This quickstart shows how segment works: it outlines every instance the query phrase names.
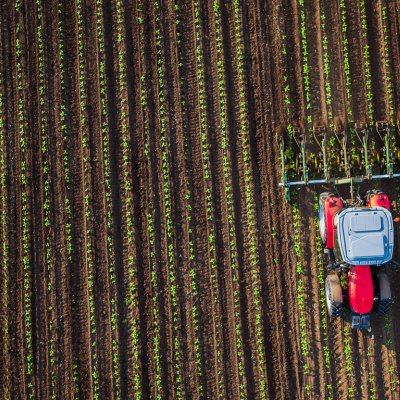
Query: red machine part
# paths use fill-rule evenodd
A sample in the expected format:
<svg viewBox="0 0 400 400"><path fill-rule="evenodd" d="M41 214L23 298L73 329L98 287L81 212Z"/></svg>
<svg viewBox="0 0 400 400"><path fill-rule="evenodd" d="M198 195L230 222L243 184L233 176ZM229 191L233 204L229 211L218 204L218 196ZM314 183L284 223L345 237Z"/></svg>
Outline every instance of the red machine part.
<svg viewBox="0 0 400 400"><path fill-rule="evenodd" d="M348 288L349 300L350 306L352 311L361 314L366 314L370 312L372 308L373 304L373 283L370 266L363 266L352 266L349 272L348 277Z"/></svg>
<svg viewBox="0 0 400 400"><path fill-rule="evenodd" d="M368 207L374 207L379 206L384 207L390 211L390 203L389 199L387 195L383 193L377 193L379 194L374 194L371 196L370 197L368 201Z"/></svg>
<svg viewBox="0 0 400 400"><path fill-rule="evenodd" d="M343 208L343 204L342 200L338 197L330 197L325 199L324 204L325 215L326 231L326 248L330 249L334 249L334 233L335 228L334 223L334 218L335 214Z"/></svg>

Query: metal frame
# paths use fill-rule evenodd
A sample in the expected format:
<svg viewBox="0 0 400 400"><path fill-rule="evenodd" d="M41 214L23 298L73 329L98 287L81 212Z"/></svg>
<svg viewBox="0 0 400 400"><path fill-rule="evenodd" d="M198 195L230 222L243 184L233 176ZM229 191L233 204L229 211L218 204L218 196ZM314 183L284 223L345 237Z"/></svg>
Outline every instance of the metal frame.
<svg viewBox="0 0 400 400"><path fill-rule="evenodd" d="M333 184L338 185L342 184L361 183L369 180L386 179L396 178L400 177L400 173L395 173L391 174L371 175L371 177L363 176L359 176L347 178L347 177L340 178L320 179L304 181L305 180L295 181L280 182L278 186L282 187L303 186L319 184Z"/></svg>
<svg viewBox="0 0 400 400"><path fill-rule="evenodd" d="M341 146L343 154L344 168L346 175L345 177L330 177L330 173L326 151L327 137L327 130L323 127L318 127L313 130L315 140L322 150L324 178L318 179L309 179L309 169L306 162L306 136L297 131L294 135L294 139L300 150L301 160L302 179L297 181L288 181L288 176L285 163L285 150L283 139L280 144L280 150L282 174L282 180L278 185L285 188L285 200L290 201L290 187L324 184L331 184L335 185L350 184L352 194L353 192L353 185L372 180L400 178L400 173L394 173L394 164L391 146L392 136L395 127L390 126L387 122L377 121L375 127L376 131L384 144L385 162L386 174L373 175L372 170L372 166L369 159L369 134L372 128L365 124L355 124L354 129L361 144L363 149L364 175L352 177L348 163L348 135L347 133L349 129L334 133Z"/></svg>

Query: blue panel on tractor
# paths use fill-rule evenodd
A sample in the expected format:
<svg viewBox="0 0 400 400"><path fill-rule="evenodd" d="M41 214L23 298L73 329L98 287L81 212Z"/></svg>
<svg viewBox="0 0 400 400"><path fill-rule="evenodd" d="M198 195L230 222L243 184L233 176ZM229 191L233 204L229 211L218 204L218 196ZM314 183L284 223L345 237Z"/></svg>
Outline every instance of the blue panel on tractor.
<svg viewBox="0 0 400 400"><path fill-rule="evenodd" d="M339 245L343 261L351 265L381 265L392 260L394 241L393 220L390 212L386 209L382 207L375 207L369 208L365 207L346 208L335 216L335 223L337 227L337 232Z"/></svg>

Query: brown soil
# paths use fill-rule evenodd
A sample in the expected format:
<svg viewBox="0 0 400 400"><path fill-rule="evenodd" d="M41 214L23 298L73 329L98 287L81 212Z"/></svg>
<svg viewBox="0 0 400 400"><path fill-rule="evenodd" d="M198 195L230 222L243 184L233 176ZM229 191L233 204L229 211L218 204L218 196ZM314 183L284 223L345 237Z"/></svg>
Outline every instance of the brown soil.
<svg viewBox="0 0 400 400"><path fill-rule="evenodd" d="M70 201L71 213L71 231L72 239L71 268L73 324L73 347L77 364L78 379L82 397L89 398L93 395L93 384L90 372L92 368L90 345L90 319L89 308L87 243L88 239L86 235L88 221L85 219L86 211L84 193L84 172L82 138L82 120L80 104L81 100L79 90L79 72L78 31L78 25L75 2L68 2L62 12L63 21L65 54L69 54L64 63L65 101L66 113L65 120L68 137L66 145L69 158L70 187L68 187L68 197ZM104 387L108 386L106 381Z"/></svg>
<svg viewBox="0 0 400 400"><path fill-rule="evenodd" d="M211 88L206 93L208 132L210 147L210 158L216 242L216 250L218 266L219 295L223 343L222 348L222 357L223 361L225 394L226 398L237 398L239 394L239 380L237 368L237 357L235 323L233 297L233 287L231 270L232 266L230 252L225 244L229 237L229 227L226 194L226 182L224 178L224 163L222 150L221 113L219 101L217 68L216 64L217 56L215 23L215 18L212 12L212 1L203 2L202 18L203 30L202 42L204 55L205 87Z"/></svg>
<svg viewBox="0 0 400 400"><path fill-rule="evenodd" d="M183 32L182 47L182 56L185 62L182 72L182 94L186 100L185 105L186 117L189 122L186 132L188 147L188 159L187 166L190 183L191 195L194 199L192 208L193 234L193 239L196 274L196 282L197 292L205 294L197 297L199 312L199 335L202 370L201 381L206 398L212 399L219 397L217 364L215 314L213 298L210 258L210 247L209 240L210 228L208 224L207 197L203 155L202 150L202 138L200 116L200 109L199 88L197 75L198 67L196 60L194 13L193 3L190 1L181 3L182 10L181 19ZM209 64L215 66L215 60Z"/></svg>
<svg viewBox="0 0 400 400"><path fill-rule="evenodd" d="M110 288L108 270L109 259L107 249L107 231L106 208L104 178L104 166L101 124L100 93L99 80L96 18L97 10L95 1L83 1L82 12L83 16L84 32L85 67L87 104L91 111L87 116L88 121L91 175L90 179L92 198L92 210L93 245L94 283L96 289L94 290L95 302L98 307L96 311L96 333L99 379L102 383L99 393L100 397L112 400L114 395L113 388L111 337L110 306Z"/></svg>
<svg viewBox="0 0 400 400"><path fill-rule="evenodd" d="M390 64L393 89L393 109L394 107L393 118L396 121L400 121L400 39L399 41L400 33L400 16L399 5L394 1L387 0L387 13L389 40L389 46Z"/></svg>
<svg viewBox="0 0 400 400"><path fill-rule="evenodd" d="M61 101L60 82L59 38L57 5L54 0L43 5L43 41L44 63L44 80L47 97L45 102L46 124L45 130L46 134L46 144L48 151L47 161L49 170L48 175L50 198L50 228L49 232L51 245L51 258L50 264L54 269L54 276L55 294L54 301L56 302L57 310L55 317L60 322L57 336L55 361L59 379L55 392L58 396L69 398L73 397L72 386L72 344L72 317L70 291L70 266L67 260L66 208L65 203L66 194L65 177L63 158L64 146L60 120L60 107ZM87 382L83 382L82 391L86 388ZM85 349L82 349L82 354L85 354Z"/></svg>
<svg viewBox="0 0 400 400"><path fill-rule="evenodd" d="M354 122L364 123L368 122L368 105L366 81L365 70L365 64L363 50L363 43L364 41L360 7L360 0L350 1L346 1L346 13L347 35L349 58L353 62L349 62L350 80L351 104Z"/></svg>
<svg viewBox="0 0 400 400"><path fill-rule="evenodd" d="M319 0L304 0L306 32L308 55L307 60L309 68L310 90L310 98L312 121L313 127L327 126L327 117L326 100L324 84L323 66L322 45L321 30L320 11Z"/></svg>
<svg viewBox="0 0 400 400"><path fill-rule="evenodd" d="M46 260L45 247L44 210L43 164L41 132L41 123L38 72L38 46L36 34L37 26L37 19L33 3L29 3L25 9L23 15L25 37L22 36L22 43L31 43L26 48L26 62L23 76L28 81L23 84L26 89L25 98L27 120L26 151L26 187L29 194L27 212L30 217L30 261L33 268L33 287L32 310L34 325L33 335L35 342L36 355L35 360L36 395L41 398L50 399L49 364L48 327L47 298L47 276L45 268Z"/></svg>
<svg viewBox="0 0 400 400"><path fill-rule="evenodd" d="M382 10L381 1L375 2L366 2L367 27L368 41L370 47L371 59L371 84L373 96L374 112L374 119L377 121L389 121L389 111L387 85L386 61L385 56L385 47L383 25Z"/></svg>
<svg viewBox="0 0 400 400"><path fill-rule="evenodd" d="M22 204L21 181L21 153L19 135L18 101L16 55L15 11L11 4L2 4L2 21L1 26L2 30L3 60L3 84L2 88L4 101L3 118L4 128L8 133L4 135L6 158L7 208L7 243L8 251L7 258L8 270L7 274L8 298L8 312L7 321L9 350L6 362L5 376L9 376L9 382L5 383L8 387L5 392L10 393L13 398L22 399L26 397L24 358L24 328L22 311L23 307L23 275L22 252ZM2 298L6 295L3 291Z"/></svg>
<svg viewBox="0 0 400 400"><path fill-rule="evenodd" d="M315 193L309 188L292 191L292 203L285 203L280 187L279 142L290 126L312 136L312 126L343 127L349 122L399 121L400 117L400 9L397 1L332 0L227 1L217 0L116 0L36 1L20 0L17 5L3 1L0 12L0 180L5 176L5 185L0 184L0 399L100 398L277 399L376 398L399 399L400 309L396 300L388 317L372 316L372 333L350 330L347 311L342 319L332 321L325 312L324 273L315 206ZM396 201L400 185L391 181L380 186ZM400 284L398 271L390 270L393 289ZM310 99L305 99L305 88L309 88ZM371 94L366 92L370 76Z"/></svg>
<svg viewBox="0 0 400 400"><path fill-rule="evenodd" d="M330 71L331 71L329 83L331 88L332 96L332 104L331 104L333 123L335 127L339 130L346 125L347 114L346 110L347 106L345 77L343 47L342 48L343 36L339 0L325 0L323 3L323 11L328 22L325 27L327 40L327 47Z"/></svg>

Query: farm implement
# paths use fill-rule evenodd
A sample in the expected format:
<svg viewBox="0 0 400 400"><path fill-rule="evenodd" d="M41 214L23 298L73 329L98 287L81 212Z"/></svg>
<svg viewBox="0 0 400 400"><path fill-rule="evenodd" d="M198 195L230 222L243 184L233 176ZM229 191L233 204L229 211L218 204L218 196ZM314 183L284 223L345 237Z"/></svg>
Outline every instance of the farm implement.
<svg viewBox="0 0 400 400"><path fill-rule="evenodd" d="M400 164L400 153L396 141L400 127L391 126L385 122L377 122L375 126L369 126L365 124L356 124L345 129L335 129L331 135L325 127L317 127L313 129L313 140L308 143L307 135L297 130L293 130L291 135L294 146L289 149L285 149L285 140L280 141L280 152L282 175L280 185L284 188L285 200L290 201L290 189L296 187L329 184L337 185L350 184L352 190L354 184L375 180L396 178L400 177L400 172L395 172L395 164ZM336 174L334 178L333 170Z"/></svg>
<svg viewBox="0 0 400 400"><path fill-rule="evenodd" d="M351 139L353 146L358 140L359 150L349 150L350 134L335 132L335 138L339 146L335 148L335 140L328 140L327 133L324 129L314 129L314 138L320 150L317 154L307 153L306 137L294 131L293 136L299 151L290 164L282 141L281 146L282 170L282 181L279 185L284 187L286 200L290 200L290 188L311 185L350 185L350 199L345 199L338 194L325 192L319 195L318 213L320 235L324 245L325 261L327 272L325 283L326 304L328 315L334 319L342 314L344 303L349 306L351 327L357 329L370 329L370 314L374 307L378 314L385 314L389 312L392 302L390 282L386 271L387 267L399 264L392 259L394 246L394 223L398 219L393 217L388 196L380 190L368 190L364 198L354 194L354 185L375 180L399 178L400 173L394 171L399 160L396 152L394 128L384 123L377 123L375 127L377 135L371 140L371 126L355 126ZM297 170L302 179L289 180L289 174L295 175ZM330 177L333 169L344 174L339 177ZM322 177L316 178L309 175L322 173ZM362 173L353 175L354 170Z"/></svg>

